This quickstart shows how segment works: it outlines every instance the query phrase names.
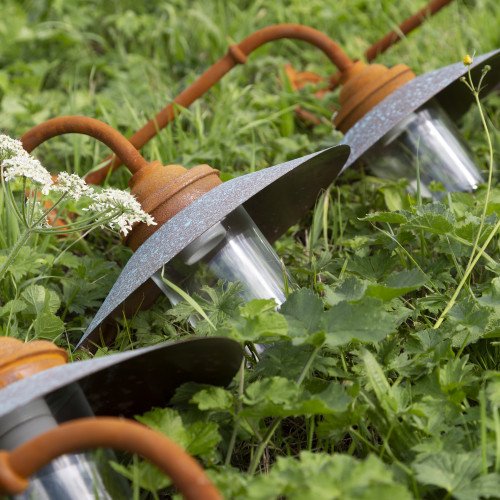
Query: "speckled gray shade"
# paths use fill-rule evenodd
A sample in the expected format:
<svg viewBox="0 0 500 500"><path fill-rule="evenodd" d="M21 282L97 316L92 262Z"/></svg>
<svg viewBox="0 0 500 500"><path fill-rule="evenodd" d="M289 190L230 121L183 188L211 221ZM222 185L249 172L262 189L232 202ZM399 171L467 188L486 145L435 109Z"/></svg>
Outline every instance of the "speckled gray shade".
<svg viewBox="0 0 500 500"><path fill-rule="evenodd" d="M194 382L218 385L227 385L239 369L243 356L243 350L237 342L227 338L208 337L206 338L192 338L182 341L162 343L154 346L67 364L49 369L13 383L0 390L0 418L14 410L22 407L36 398L51 396L53 400L69 399L62 394L73 386L77 382L95 415L130 416L148 410L152 407L166 405L178 387L183 383ZM78 413L70 414L78 405L69 404L64 410L67 419L81 417Z"/></svg>
<svg viewBox="0 0 500 500"><path fill-rule="evenodd" d="M239 206L243 205L259 228L269 241L274 241L303 216L311 208L321 191L329 186L338 175L347 160L350 150L348 146L338 146L230 180L213 189L184 209L158 229L131 257L113 286L110 292L80 341L79 346L114 311L135 291L165 264L175 257L179 252L204 232L225 217Z"/></svg>
<svg viewBox="0 0 500 500"><path fill-rule="evenodd" d="M408 115L421 107L434 97L452 118L456 119L466 112L473 101L473 95L463 82L458 81L461 77L467 74L467 68L460 62L425 74L417 77L395 91L382 101L350 129L344 137L342 143L351 146L351 154L344 168L345 169L357 162L364 153L373 146L389 131ZM494 89L500 80L500 49L474 58L471 70L473 80L477 82L481 73L481 69L487 64L492 67L484 79L484 88L481 94L483 96Z"/></svg>

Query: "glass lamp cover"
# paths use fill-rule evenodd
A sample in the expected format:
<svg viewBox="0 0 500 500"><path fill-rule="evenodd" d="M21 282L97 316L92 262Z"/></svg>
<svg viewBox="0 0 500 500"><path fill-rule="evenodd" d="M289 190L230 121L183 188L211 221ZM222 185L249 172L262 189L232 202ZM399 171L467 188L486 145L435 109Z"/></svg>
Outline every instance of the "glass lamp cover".
<svg viewBox="0 0 500 500"><path fill-rule="evenodd" d="M291 279L273 248L260 231L243 207L239 207L220 222L213 226L191 243L174 259L151 277L174 305L181 300L180 296L171 289L162 278L162 271L164 277L188 293L198 292L203 285L215 285L220 279L224 282L235 282L240 284L240 294L245 301L257 298L274 299L279 306L286 300L285 291L285 280L290 287L294 286Z"/></svg>
<svg viewBox="0 0 500 500"><path fill-rule="evenodd" d="M75 453L63 455L55 459L49 464L38 471L31 477L28 487L23 493L12 497L17 500L26 500L35 498L42 500L82 500L128 498L130 493L126 484L117 474L110 470L108 460L114 456L107 450L104 454L94 453ZM45 398L38 398L24 406L0 418L0 449L11 450L40 434L58 426L58 422L52 409Z"/></svg>
<svg viewBox="0 0 500 500"><path fill-rule="evenodd" d="M440 198L439 193L431 193L428 187L432 181L440 182L448 192L463 191L473 191L483 180L473 160L472 155L451 119L436 101L429 101L426 105L408 116L384 136L365 156L366 162L373 173L382 178L396 179L408 178L411 191L417 190L417 171L420 177L422 196Z"/></svg>

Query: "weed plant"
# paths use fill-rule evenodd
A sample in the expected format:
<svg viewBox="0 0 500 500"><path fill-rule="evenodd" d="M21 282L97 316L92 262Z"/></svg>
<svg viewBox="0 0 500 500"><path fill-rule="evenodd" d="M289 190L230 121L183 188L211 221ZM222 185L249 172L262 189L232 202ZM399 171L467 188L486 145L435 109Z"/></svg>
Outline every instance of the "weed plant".
<svg viewBox="0 0 500 500"><path fill-rule="evenodd" d="M98 355L135 348L186 335L227 335L243 343L270 343L258 362L250 355L228 389L187 383L178 390L169 408L155 408L137 419L173 438L201 461L226 498L458 498L499 498L500 486L500 253L498 232L500 201L497 173L474 194L454 193L435 203L408 195L405 182L387 182L360 168L350 170L321 197L312 213L277 242L276 249L302 288L291 295L278 313L270 301L241 302L234 287L205 288L197 299L196 309L188 300L171 309L166 300L122 323L115 345L98 350ZM228 42L238 41L256 29L275 22L302 22L324 31L339 42L352 57L361 57L365 48L425 2L345 0L207 2L57 1L3 1L0 19L0 128L14 137L51 116L79 113L100 118L129 135L227 50ZM284 62L327 75L333 70L322 54L297 42L285 41L262 47L244 67L237 68L144 149L145 157L190 166L204 162L221 169L225 179L333 145L339 138L328 122L337 92L318 102L308 88L295 95L281 83ZM0 285L0 334L26 339L47 338L67 348L74 360L91 354L74 351L74 346L102 302L131 253L112 232L96 232L87 238L40 235L23 249ZM482 53L500 46L500 5L496 0L457 1L379 59L389 65L403 60L418 73L457 61L467 52ZM492 95L466 115L459 126L488 179L488 165L498 159L500 98ZM36 153L49 168L84 174L105 157L105 149L87 138L68 136L52 140ZM135 498L159 498L172 493L168 479L137 458L113 466L132 481ZM21 229L0 192L0 260L6 256L19 237ZM324 118L321 124L311 128L296 120L293 109L298 104ZM107 180L110 185L125 188L129 174L122 169ZM186 318L203 310L194 332Z"/></svg>

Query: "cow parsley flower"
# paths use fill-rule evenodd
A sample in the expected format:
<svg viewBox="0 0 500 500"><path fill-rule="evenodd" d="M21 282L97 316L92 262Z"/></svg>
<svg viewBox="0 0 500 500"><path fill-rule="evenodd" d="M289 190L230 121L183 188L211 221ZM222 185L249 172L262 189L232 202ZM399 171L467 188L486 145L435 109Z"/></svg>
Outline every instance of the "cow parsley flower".
<svg viewBox="0 0 500 500"><path fill-rule="evenodd" d="M135 223L142 222L148 225L156 225L154 218L144 211L138 201L131 194L117 189L107 188L100 192L92 195L93 202L86 210L104 213L109 215L116 214L107 224L110 228L118 230L125 236L129 233Z"/></svg>
<svg viewBox="0 0 500 500"><path fill-rule="evenodd" d="M13 156L20 154L25 154L21 141L12 138L6 135L0 134L0 160L8 157Z"/></svg>
<svg viewBox="0 0 500 500"><path fill-rule="evenodd" d="M79 200L83 196L88 196L92 197L93 190L82 178L75 174L70 174L66 172L60 172L52 189L52 191L63 193L67 195L70 199Z"/></svg>
<svg viewBox="0 0 500 500"><path fill-rule="evenodd" d="M50 173L42 165L39 161L31 156L23 150L22 151L7 159L2 162L2 167L4 180L7 182L19 177L23 177L29 179L40 186L39 188L43 194L48 194L53 183Z"/></svg>

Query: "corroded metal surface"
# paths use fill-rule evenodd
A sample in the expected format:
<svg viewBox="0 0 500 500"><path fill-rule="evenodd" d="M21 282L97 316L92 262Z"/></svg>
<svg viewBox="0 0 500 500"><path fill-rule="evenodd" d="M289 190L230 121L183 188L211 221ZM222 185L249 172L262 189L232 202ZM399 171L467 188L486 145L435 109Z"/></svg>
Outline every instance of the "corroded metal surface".
<svg viewBox="0 0 500 500"><path fill-rule="evenodd" d="M354 64L343 74L341 79L342 87L339 97L340 108L334 119L336 128L345 133L356 123L380 102L409 81L415 78L413 71L407 66L403 64L398 64L390 68L380 64L371 64L367 65L359 61Z"/></svg>
<svg viewBox="0 0 500 500"><path fill-rule="evenodd" d="M192 103L203 95L236 65L246 63L248 55L261 46L269 42L285 38L306 41L322 51L340 71L329 78L332 89L339 83L342 73L354 63L333 40L325 34L307 26L296 24L276 24L257 31L238 44L230 46L227 53L200 76L196 81L183 91L151 120L132 136L129 141L139 150L156 135L162 129L176 118L175 106L189 107ZM419 26L430 16L436 13L453 0L432 0L426 6L400 24L397 31L392 31L374 44L366 51L365 55L368 61L372 61L378 54L383 52L413 30ZM99 184L105 179L109 170L118 168L121 163L120 158L114 157L108 157L109 164L87 175L86 179L88 183Z"/></svg>
<svg viewBox="0 0 500 500"><path fill-rule="evenodd" d="M465 84L458 79L467 74L467 68L460 62L422 75L412 80L402 87L396 90L367 114L347 132L342 142L349 145L352 151L344 169L355 163L365 152L378 142L381 138L404 118L421 107L432 98L436 98L451 117L457 120L469 107L473 101L472 94ZM475 58L471 68L473 79L477 82L482 68L488 63L492 68L484 79L484 89L481 96L493 90L500 80L500 50L496 50Z"/></svg>
<svg viewBox="0 0 500 500"><path fill-rule="evenodd" d="M40 340L26 343L18 339L5 336L0 336L0 389L17 381L49 368L65 364L68 358L66 351L58 347L51 342Z"/></svg>
<svg viewBox="0 0 500 500"><path fill-rule="evenodd" d="M230 46L225 56L220 59L209 68L193 83L176 97L152 119L148 122L130 138L130 142L138 149L142 148L149 141L162 129L176 117L176 106L188 107L217 83L236 65L245 63L248 55L261 46L269 42L286 38L304 41L313 45L323 52L338 69L342 72L350 66L353 62L333 40L325 34L313 28L297 24L279 24L269 26L255 32L238 44ZM111 168L116 169L121 163L120 159L111 157L108 165L87 175L86 179L88 183L98 184L102 182Z"/></svg>
<svg viewBox="0 0 500 500"><path fill-rule="evenodd" d="M0 450L0 494L16 495L25 491L29 484L29 478L53 460L62 455L101 448L108 448L137 454L145 458L171 478L175 486L186 500L221 500L222 496L206 475L199 463L182 448L168 437L137 422L116 418L103 417L77 419L49 430L20 445L11 451Z"/></svg>
<svg viewBox="0 0 500 500"><path fill-rule="evenodd" d="M107 145L122 161L133 173L148 165L148 163L137 150L125 137L112 127L101 121L96 119L83 116L69 115L71 116L62 116L48 120L32 128L21 137L21 141L25 150L31 152L38 146L51 138L62 135L72 133L84 134L93 137Z"/></svg>
<svg viewBox="0 0 500 500"><path fill-rule="evenodd" d="M51 395L56 400L67 399L73 383L78 382L95 415L123 415L130 416L147 410L154 406L166 405L178 386L187 382L194 382L218 385L227 385L239 369L243 355L242 349L238 343L226 338L209 337L211 338L191 338L183 341L162 343L154 346L67 364L48 369L13 383L0 390L0 418L40 397ZM70 410L65 410L65 419L79 417L83 415L72 415Z"/></svg>
<svg viewBox="0 0 500 500"><path fill-rule="evenodd" d="M142 223L135 224L132 230L127 237L126 242L134 251L164 223L195 200L223 182L219 178L220 172L205 164L187 169L179 165L170 165L164 166L157 162L153 162L133 175L129 182L131 193L140 203L144 211L151 215L157 224L153 226Z"/></svg>
<svg viewBox="0 0 500 500"><path fill-rule="evenodd" d="M379 54L385 52L388 48L397 43L412 31L418 27L427 19L438 12L447 5L453 1L451 0L431 0L428 4L413 15L408 18L399 25L397 30L392 31L370 46L365 52L365 57L367 61L371 61L376 58Z"/></svg>
<svg viewBox="0 0 500 500"><path fill-rule="evenodd" d="M326 188L337 176L349 154L349 147L336 147L230 180L216 187L194 202L164 224L135 252L128 262L81 340L80 344L116 309L157 271L200 235L241 205L245 207L254 221L270 242L274 241L303 216L314 203L321 190Z"/></svg>

